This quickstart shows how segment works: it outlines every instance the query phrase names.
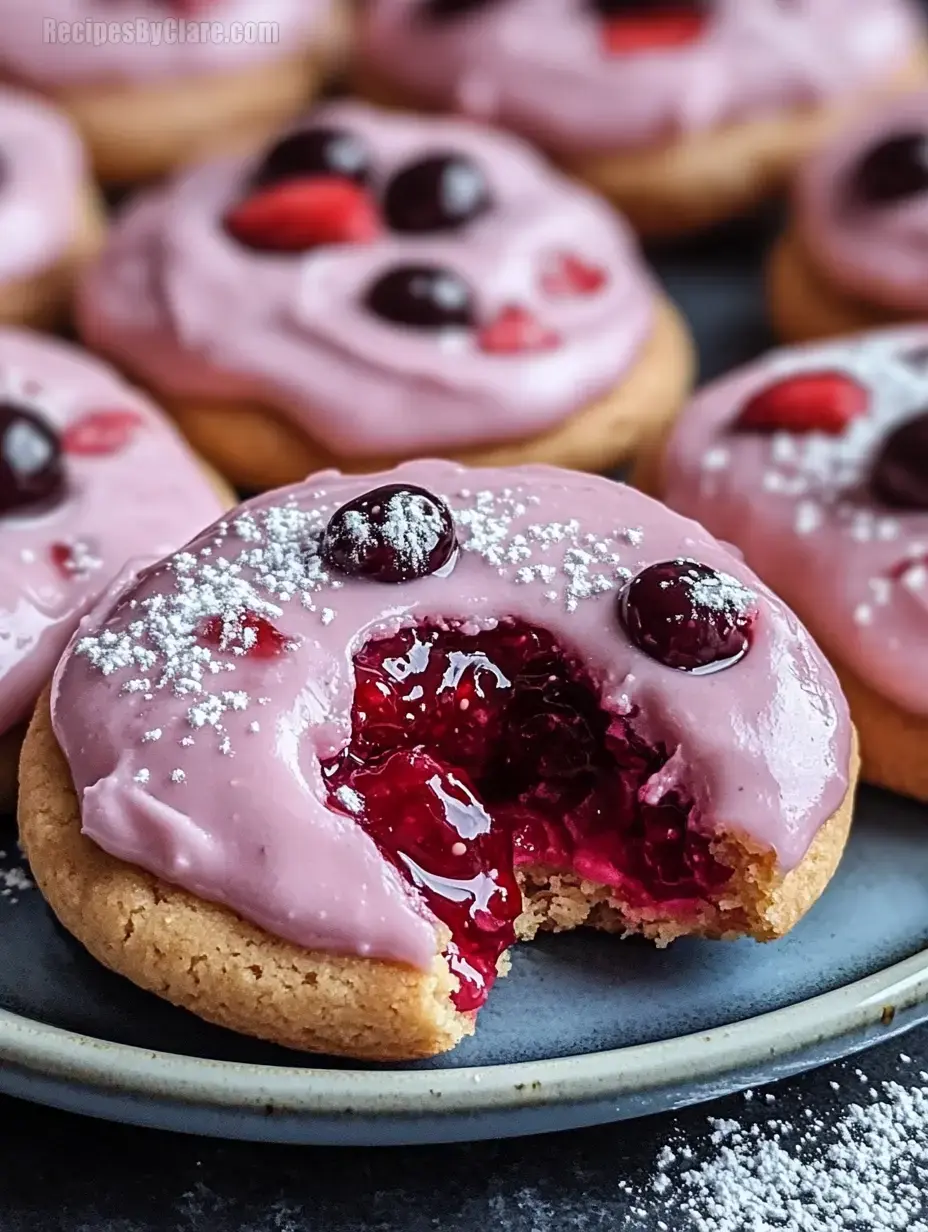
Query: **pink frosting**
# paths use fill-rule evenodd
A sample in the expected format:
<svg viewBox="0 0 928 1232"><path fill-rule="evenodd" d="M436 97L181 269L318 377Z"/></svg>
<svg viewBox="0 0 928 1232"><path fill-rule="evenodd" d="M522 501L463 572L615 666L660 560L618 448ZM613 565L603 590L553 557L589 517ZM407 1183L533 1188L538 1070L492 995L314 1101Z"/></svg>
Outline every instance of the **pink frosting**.
<svg viewBox="0 0 928 1232"><path fill-rule="evenodd" d="M38 7L30 0L0 0L0 65L12 76L51 89L115 81L147 83L208 73L232 71L297 51L325 31L333 10L332 0L44 0ZM58 33L58 23L67 23L72 31L70 38ZM217 23L211 32L199 33L205 22ZM265 22L265 31L254 27Z"/></svg>
<svg viewBox="0 0 928 1232"><path fill-rule="evenodd" d="M705 531L624 485L548 467L475 470L425 460L380 475L350 477L331 471L249 502L101 606L83 623L55 675L53 721L82 800L83 830L103 848L207 899L223 902L271 932L299 944L428 965L437 948L434 922L360 826L329 809L319 764L349 742L354 652L369 639L424 619L462 621L476 632L509 615L546 628L583 661L612 714L639 708L638 731L673 754L674 774L657 775L656 796L684 777L708 828L736 827L777 852L784 868L794 867L847 790L851 728L833 672L793 614L755 579L746 566ZM754 590L759 608L753 644L743 661L714 675L689 675L657 664L628 642L616 618L616 592L630 572L682 554L724 570ZM320 534L335 507L386 480L412 482L446 498L454 513L462 546L451 568L414 582L391 585L327 576L317 552ZM263 614L293 646L275 659L210 651L197 631L216 614L236 623L245 612Z"/></svg>
<svg viewBox="0 0 928 1232"><path fill-rule="evenodd" d="M669 504L738 546L763 579L809 619L837 657L877 691L912 713L928 714L928 573L921 562L928 550L928 514L888 509L869 495L867 480L874 453L891 429L928 405L928 369L916 353L928 344L928 327L877 332L839 343L781 350L709 386L696 396L674 430L663 463L662 493ZM751 395L792 373L823 371L848 373L869 389L869 409L841 435L733 432L730 427Z"/></svg>
<svg viewBox="0 0 928 1232"><path fill-rule="evenodd" d="M156 557L177 546L207 519L217 517L223 505L180 438L149 401L119 379L111 369L65 344L22 331L0 330L0 400L27 407L62 432L98 411L129 411L138 417L122 447L110 453L65 452L67 488L63 501L40 513L4 514L0 522L0 733L25 718L80 619L131 556ZM77 570L56 564L51 551L56 544L72 549Z"/></svg>
<svg viewBox="0 0 928 1232"><path fill-rule="evenodd" d="M0 90L0 234L4 235L0 251L0 280L23 278L40 271L59 259L72 243L86 181L85 158L81 142L65 117L43 102L9 90Z"/></svg>
<svg viewBox="0 0 928 1232"><path fill-rule="evenodd" d="M281 409L317 440L340 456L418 453L531 435L561 421L614 386L633 363L653 324L655 291L630 232L603 201L552 171L535 153L514 139L465 123L398 116L349 102L317 108L298 128L313 124L342 126L364 139L375 154L377 190L400 168L437 150L469 154L483 169L495 202L491 210L456 232L427 235L389 233L369 244L327 246L303 255L280 256L250 251L228 236L219 221L241 196L255 161L223 160L197 168L160 193L143 197L115 227L108 249L84 282L78 310L82 335L158 389L172 396L253 397ZM483 322L513 303L529 310L562 341L551 350L499 355L482 352L472 330L416 330L377 318L361 301L370 282L395 264L439 264L469 281ZM545 263L565 249L605 272L605 285L594 294L552 297L540 286Z"/></svg>
<svg viewBox="0 0 928 1232"><path fill-rule="evenodd" d="M420 0L369 0L361 36L361 57L377 74L442 107L481 116L530 135L546 147L566 153L646 144L805 104L825 102L867 86L898 68L913 52L922 30L915 6L906 0L854 0L852 19L845 0L714 0L709 26L699 40L682 47L616 56L603 51L599 19L586 0L496 0L466 17L434 23L415 20Z"/></svg>
<svg viewBox="0 0 928 1232"><path fill-rule="evenodd" d="M810 159L802 170L795 187L795 221L802 242L817 267L838 286L852 294L860 294L890 308L918 313L928 311L928 191L895 204L876 208L849 208L847 185L857 164L873 147L898 134L922 130L928 143L928 92L922 92L888 102L842 134L829 146Z"/></svg>

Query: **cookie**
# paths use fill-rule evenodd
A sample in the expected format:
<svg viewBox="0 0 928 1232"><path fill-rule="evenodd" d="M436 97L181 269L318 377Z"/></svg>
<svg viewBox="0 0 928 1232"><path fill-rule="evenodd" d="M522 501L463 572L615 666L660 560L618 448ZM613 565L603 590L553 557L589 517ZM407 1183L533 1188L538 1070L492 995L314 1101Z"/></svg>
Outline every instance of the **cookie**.
<svg viewBox="0 0 928 1232"><path fill-rule="evenodd" d="M78 316L83 338L157 392L207 458L236 483L260 488L295 481L321 465L357 472L425 454L496 463L539 461L603 469L628 456L640 434L676 414L692 383L693 355L687 329L642 262L633 236L605 202L555 172L523 142L469 123L397 116L351 102L320 107L258 156L208 163L137 203L115 227L109 246L82 284Z"/></svg>
<svg viewBox="0 0 928 1232"><path fill-rule="evenodd" d="M69 313L77 273L96 255L103 241L104 223L102 208L90 180L81 141L65 117L46 104L17 91L0 89L0 223L5 239L0 256L0 325L51 327L61 324Z"/></svg>
<svg viewBox="0 0 928 1232"><path fill-rule="evenodd" d="M132 557L155 559L178 544L231 503L230 493L213 485L171 424L143 397L103 364L69 345L24 331L0 329L0 623L0 808L9 808L15 792L15 771L24 724L77 624Z"/></svg>
<svg viewBox="0 0 928 1232"><path fill-rule="evenodd" d="M668 942L678 936L775 938L788 930L823 892L845 844L856 772L854 733L834 674L796 618L728 550L696 526L621 484L547 467L472 470L449 463L421 462L369 477L328 472L251 501L101 605L72 642L27 735L22 764L20 831L36 881L64 925L109 967L209 1020L293 1047L382 1061L433 1055L470 1033L510 946L544 928L596 927ZM82 737L92 715L95 741Z"/></svg>
<svg viewBox="0 0 928 1232"><path fill-rule="evenodd" d="M86 141L98 176L106 182L120 184L154 178L193 158L227 147L259 142L306 104L343 51L346 17L340 0L132 0L116 10L100 0L50 0L37 19L31 0L1 0L0 74L52 97L69 114Z"/></svg>
<svg viewBox="0 0 928 1232"><path fill-rule="evenodd" d="M703 389L635 476L644 486L743 551L748 564L795 609L834 665L846 693L861 740L864 779L921 800L928 800L928 778L922 753L928 733L928 664L924 652L928 611L928 328L920 326L878 331L841 341L778 351Z"/></svg>
<svg viewBox="0 0 928 1232"><path fill-rule="evenodd" d="M539 144L569 171L612 199L644 235L670 235L701 228L742 212L786 186L796 165L849 111L926 81L925 31L917 7L908 0L858 0L851 23L843 0L806 0L800 5L774 0L694 0L655 3L633 0L542 0L485 0L463 4L450 0L370 0L361 17L356 76L359 91L375 101L463 113L511 128Z"/></svg>
<svg viewBox="0 0 928 1232"><path fill-rule="evenodd" d="M782 338L792 341L810 340L923 318L928 314L928 263L924 257L928 238L928 164L923 157L928 139L928 92L920 92L884 105L847 129L804 165L796 181L791 221L770 259L768 293L774 327Z"/></svg>

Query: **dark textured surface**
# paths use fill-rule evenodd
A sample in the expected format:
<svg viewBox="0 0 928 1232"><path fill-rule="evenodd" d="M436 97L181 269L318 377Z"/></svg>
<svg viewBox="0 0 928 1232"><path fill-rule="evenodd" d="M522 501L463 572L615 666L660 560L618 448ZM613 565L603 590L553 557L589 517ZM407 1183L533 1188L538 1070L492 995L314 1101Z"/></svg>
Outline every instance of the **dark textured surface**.
<svg viewBox="0 0 928 1232"><path fill-rule="evenodd" d="M645 1183L656 1155L671 1128L683 1128L698 1151L707 1144L706 1115L742 1115L749 1106L738 1096L689 1112L547 1138L459 1147L325 1150L224 1143L111 1126L0 1098L0 1232L54 1229L130 1232L145 1229L215 1229L219 1232L323 1232L509 1229L518 1232L658 1227ZM668 985L649 950L629 946L621 972L646 981L652 1004L639 997L633 1015L640 1036L656 1038L672 1034L680 1022L711 1021L786 1001L911 952L926 942L928 849L921 856L915 811L904 807L883 835L878 834L886 798L872 796L873 815L836 891L822 902L793 946L788 986L769 970L759 979L754 962L770 962L770 949L684 947L671 955L675 977L688 971L692 983L676 999L678 1023L667 1022ZM0 906L0 1003L19 1010L42 1007L49 1020L86 1030L107 1021L110 1036L185 1050L196 1042L215 1055L256 1057L263 1050L201 1027L102 973L50 924L26 892L16 905ZM738 226L690 247L666 249L654 256L668 286L690 319L700 344L704 379L761 350L766 341L758 268L769 228ZM507 1000L515 1005L521 983L539 963L575 976L581 948L599 981L610 981L601 941L566 938L519 964L515 978L501 985L475 1048L502 1047L496 1060L530 1051L529 1031L501 1028ZM777 1088L777 1115L790 1116L810 1106L825 1112L846 1106L860 1090L852 1065L830 1067ZM861 1064L873 1080L893 1077L918 1082L917 1071L928 1064L928 1029L870 1052ZM603 1001L595 996L569 1018L567 1052L584 1039L602 1048L627 1037L627 1025L612 1023L613 1038L604 1038ZM728 989L736 1002L720 1005L727 963L738 975ZM876 855L895 866L897 881L885 880ZM619 1185L631 1181L646 1188L642 1197L630 1197ZM557 1051L558 1030L550 1030L544 1050ZM912 1055L913 1065L899 1063L900 1048Z"/></svg>

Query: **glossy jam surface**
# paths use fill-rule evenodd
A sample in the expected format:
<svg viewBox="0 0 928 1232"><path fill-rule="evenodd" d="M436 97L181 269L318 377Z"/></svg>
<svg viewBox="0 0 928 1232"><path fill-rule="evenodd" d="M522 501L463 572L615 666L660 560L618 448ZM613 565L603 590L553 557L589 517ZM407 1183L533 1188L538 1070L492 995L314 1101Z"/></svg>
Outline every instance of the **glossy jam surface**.
<svg viewBox="0 0 928 1232"><path fill-rule="evenodd" d="M645 785L667 764L667 754L638 740L629 721L608 716L601 708L593 684L547 632L513 620L479 633L425 625L367 643L354 658L356 678L350 745L324 767L331 807L354 816L386 856L419 891L434 915L449 927L453 939L446 953L461 982L454 1004L463 1011L480 1007L493 981L499 956L514 941L514 924L523 904L514 869L527 866L572 873L613 888L631 906L674 903L682 910L712 896L730 875L711 854L708 839L693 824L691 803L672 792L649 804Z"/></svg>

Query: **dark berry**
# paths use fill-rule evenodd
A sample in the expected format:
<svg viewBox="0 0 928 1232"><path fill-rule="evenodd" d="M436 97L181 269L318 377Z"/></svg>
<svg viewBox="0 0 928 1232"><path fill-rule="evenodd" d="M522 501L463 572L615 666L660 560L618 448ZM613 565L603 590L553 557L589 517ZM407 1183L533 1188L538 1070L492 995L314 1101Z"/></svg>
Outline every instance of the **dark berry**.
<svg viewBox="0 0 928 1232"><path fill-rule="evenodd" d="M346 503L333 514L326 528L322 544L322 556L327 566L340 573L386 583L396 583L424 577L438 571L452 559L457 545L454 523L448 506L438 497L422 488L410 485L390 484L370 491Z"/></svg>
<svg viewBox="0 0 928 1232"><path fill-rule="evenodd" d="M61 499L65 486L65 474L60 440L53 428L33 412L10 403L1 403L0 408L0 514L15 512Z"/></svg>
<svg viewBox="0 0 928 1232"><path fill-rule="evenodd" d="M913 131L895 135L871 147L860 159L849 177L847 192L849 203L855 207L884 207L928 191L928 131Z"/></svg>
<svg viewBox="0 0 928 1232"><path fill-rule="evenodd" d="M469 223L489 209L491 202L489 189L482 171L471 158L458 154L436 154L411 163L393 176L387 187L384 200L384 210L387 223L395 231L409 233L429 233L455 229Z"/></svg>
<svg viewBox="0 0 928 1232"><path fill-rule="evenodd" d="M590 6L596 14L604 18L640 17L670 13L674 14L688 12L703 13L707 7L706 0L590 0Z"/></svg>
<svg viewBox="0 0 928 1232"><path fill-rule="evenodd" d="M475 322L475 312L471 290L466 282L449 269L430 265L407 265L394 267L383 274L369 287L365 297L366 307L376 315L392 323L420 329L434 330L452 327L472 327Z"/></svg>
<svg viewBox="0 0 928 1232"><path fill-rule="evenodd" d="M669 667L692 672L709 672L731 666L745 654L749 646L749 631L757 613L753 594L734 578L703 564L683 559L650 565L631 580L619 597L619 615L630 640L646 654Z"/></svg>
<svg viewBox="0 0 928 1232"><path fill-rule="evenodd" d="M348 130L330 127L304 129L285 136L268 152L252 179L252 187L265 187L283 180L316 176L333 176L345 178L366 186L370 178L373 160L370 150L360 137Z"/></svg>
<svg viewBox="0 0 928 1232"><path fill-rule="evenodd" d="M423 0L416 12L418 17L427 21L440 22L449 21L472 14L499 2L499 0Z"/></svg>
<svg viewBox="0 0 928 1232"><path fill-rule="evenodd" d="M898 426L884 441L872 465L870 481L872 490L878 499L892 506L914 510L928 510L928 409Z"/></svg>

